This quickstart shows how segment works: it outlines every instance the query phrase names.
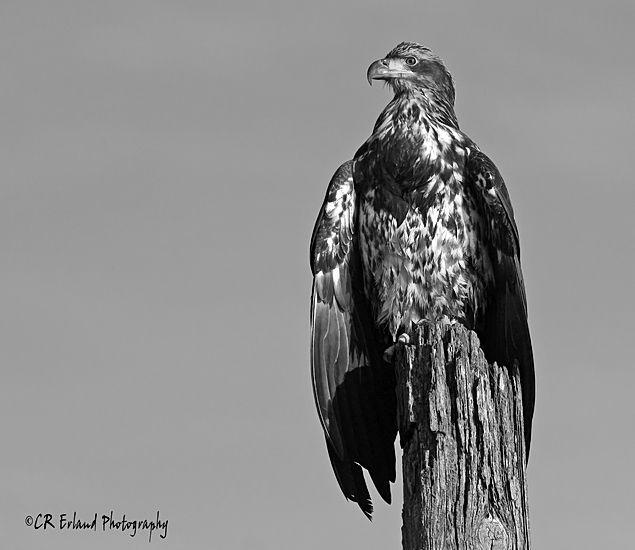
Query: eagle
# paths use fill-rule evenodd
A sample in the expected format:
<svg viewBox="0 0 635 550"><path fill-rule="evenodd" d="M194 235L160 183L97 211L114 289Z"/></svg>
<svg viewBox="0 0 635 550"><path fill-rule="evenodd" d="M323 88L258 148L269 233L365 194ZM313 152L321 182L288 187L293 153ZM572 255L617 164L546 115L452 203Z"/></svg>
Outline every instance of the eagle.
<svg viewBox="0 0 635 550"><path fill-rule="evenodd" d="M534 364L527 318L527 304L520 262L519 236L508 192L496 166L460 128L454 111L455 91L453 79L442 60L427 47L405 41L368 67L367 80L385 80L395 95L381 113L370 136L351 159L340 166L330 181L311 239L310 260L313 277L311 304L311 361L314 396L334 474L345 497L356 503L370 520L373 508L363 469L367 471L380 496L390 504L390 483L396 481L394 443L397 432L395 372L387 353L398 341L407 342L415 327L424 323L459 323L476 332L487 360L508 366L518 363L521 380L526 449L528 454L535 397Z"/></svg>

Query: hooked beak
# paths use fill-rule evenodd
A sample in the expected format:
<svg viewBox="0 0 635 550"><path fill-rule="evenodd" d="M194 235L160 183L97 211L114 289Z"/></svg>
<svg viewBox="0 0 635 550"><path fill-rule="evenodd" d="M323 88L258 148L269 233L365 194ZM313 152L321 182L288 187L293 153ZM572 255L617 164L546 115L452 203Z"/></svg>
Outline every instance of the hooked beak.
<svg viewBox="0 0 635 550"><path fill-rule="evenodd" d="M401 59L385 58L376 61L369 66L367 73L367 81L372 85L372 80L388 80L396 78L403 78L409 76L412 72Z"/></svg>

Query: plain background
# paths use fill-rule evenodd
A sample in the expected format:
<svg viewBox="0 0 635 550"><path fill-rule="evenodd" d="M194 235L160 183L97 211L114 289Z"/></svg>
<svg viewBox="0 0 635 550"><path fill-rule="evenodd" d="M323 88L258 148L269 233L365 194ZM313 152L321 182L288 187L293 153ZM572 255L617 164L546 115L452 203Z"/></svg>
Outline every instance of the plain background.
<svg viewBox="0 0 635 550"><path fill-rule="evenodd" d="M491 2L319 1L13 1L0 6L0 174L0 538L5 549L147 548L147 533L40 531L25 526L26 515L74 513L86 519L113 511L115 517L154 519L157 509L169 523L167 540L154 536L150 547L236 549L400 548L400 480L394 490L397 504L387 507L377 498L373 524L341 496L331 471L313 401L309 372L309 237L330 176L362 144L390 96L389 89L366 84L366 67L405 39L433 47L455 76L460 127L497 163L508 184L520 230L538 382L532 453L528 470L533 548L620 549L631 547L635 512L633 354L635 197L633 175L635 3L628 1Z"/></svg>

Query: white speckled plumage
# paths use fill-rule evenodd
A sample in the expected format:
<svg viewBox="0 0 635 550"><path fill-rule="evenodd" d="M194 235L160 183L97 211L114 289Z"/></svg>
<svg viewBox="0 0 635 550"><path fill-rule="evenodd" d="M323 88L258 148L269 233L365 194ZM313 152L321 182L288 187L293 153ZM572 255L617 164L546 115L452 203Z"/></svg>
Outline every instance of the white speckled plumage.
<svg viewBox="0 0 635 550"><path fill-rule="evenodd" d="M427 95L413 92L395 98L382 113L373 133L366 143L366 152L356 161L355 176L366 183L361 185L359 224L361 249L367 294L376 296L375 307L376 322L387 325L394 340L401 331L410 331L412 323L424 321L434 322L445 318L456 319L474 327L476 311L494 277L490 260L482 244L483 229L477 226L482 223L475 204L463 185L463 172L468 152L465 137L457 128L450 127L429 115L430 108ZM402 186L426 198L424 207L419 203L407 200L405 217L399 222L390 209L390 201L376 201L378 188L386 187L386 193L406 194L399 187L399 164L384 161L395 158L412 168L414 176Z"/></svg>

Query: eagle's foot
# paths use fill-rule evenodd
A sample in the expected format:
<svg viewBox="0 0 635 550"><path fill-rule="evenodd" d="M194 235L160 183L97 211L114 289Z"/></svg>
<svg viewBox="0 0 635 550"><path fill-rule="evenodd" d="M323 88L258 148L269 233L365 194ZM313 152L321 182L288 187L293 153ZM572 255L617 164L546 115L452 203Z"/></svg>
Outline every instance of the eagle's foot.
<svg viewBox="0 0 635 550"><path fill-rule="evenodd" d="M400 346L405 346L410 345L410 336L406 333L402 333L398 338L396 343L385 350L383 357L386 362L392 362L394 358L395 354L397 350Z"/></svg>
<svg viewBox="0 0 635 550"><path fill-rule="evenodd" d="M424 326L431 327L439 324L444 327L449 325L453 325L459 322L456 318L450 318L444 315L436 320L436 322L428 319L421 319L416 322L416 326Z"/></svg>

